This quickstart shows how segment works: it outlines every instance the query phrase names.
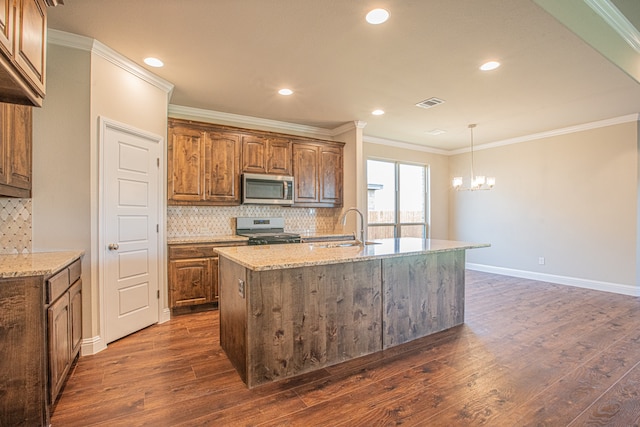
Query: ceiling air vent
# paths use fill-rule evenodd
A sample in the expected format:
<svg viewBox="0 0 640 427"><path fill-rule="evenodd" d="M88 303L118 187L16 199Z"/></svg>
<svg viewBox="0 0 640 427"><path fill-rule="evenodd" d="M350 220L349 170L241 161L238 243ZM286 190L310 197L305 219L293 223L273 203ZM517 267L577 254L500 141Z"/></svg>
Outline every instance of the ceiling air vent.
<svg viewBox="0 0 640 427"><path fill-rule="evenodd" d="M415 105L422 108L430 108L436 106L445 102L444 100L438 98L432 97L430 98L422 101L416 104Z"/></svg>

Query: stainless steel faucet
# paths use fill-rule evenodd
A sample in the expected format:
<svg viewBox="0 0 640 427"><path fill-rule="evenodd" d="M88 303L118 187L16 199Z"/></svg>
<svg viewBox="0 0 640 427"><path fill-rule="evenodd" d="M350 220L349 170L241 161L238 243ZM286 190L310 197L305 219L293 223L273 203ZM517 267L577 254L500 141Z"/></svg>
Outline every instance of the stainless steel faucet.
<svg viewBox="0 0 640 427"><path fill-rule="evenodd" d="M364 222L364 217L361 211L354 207L352 207L347 209L344 213L341 218L341 221L343 228L346 224L346 219L347 215L350 211L354 211L358 213L360 217L361 228L360 231L360 241L364 244L366 240L365 241Z"/></svg>

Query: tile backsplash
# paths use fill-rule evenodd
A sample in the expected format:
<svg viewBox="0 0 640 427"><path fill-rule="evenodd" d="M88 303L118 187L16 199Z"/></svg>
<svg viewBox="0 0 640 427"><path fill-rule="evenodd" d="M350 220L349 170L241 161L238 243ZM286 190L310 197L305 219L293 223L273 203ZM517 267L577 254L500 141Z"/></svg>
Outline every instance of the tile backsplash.
<svg viewBox="0 0 640 427"><path fill-rule="evenodd" d="M283 217L285 221L285 231L299 233L303 235L307 233L330 233L336 231L341 231L341 226L337 225L341 211L339 208L299 208L253 205L243 205L227 207L199 206L169 206L167 210L167 238L190 236L203 236L207 235L216 236L231 235L235 234L235 217Z"/></svg>
<svg viewBox="0 0 640 427"><path fill-rule="evenodd" d="M0 254L30 253L32 249L32 199L0 198Z"/></svg>
<svg viewBox="0 0 640 427"><path fill-rule="evenodd" d="M222 236L235 234L235 217L258 217L267 216L285 218L285 231L307 234L342 232L342 228L338 224L341 208L296 208L269 206L242 205L227 207L199 206L168 206L167 211L167 238L190 236ZM0 254L30 253L32 249L32 199L0 198Z"/></svg>

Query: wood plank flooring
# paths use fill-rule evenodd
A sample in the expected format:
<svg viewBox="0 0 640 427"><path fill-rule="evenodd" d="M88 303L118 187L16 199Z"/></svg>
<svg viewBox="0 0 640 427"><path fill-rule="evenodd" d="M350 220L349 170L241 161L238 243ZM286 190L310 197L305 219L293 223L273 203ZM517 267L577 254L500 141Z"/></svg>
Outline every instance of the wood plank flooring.
<svg viewBox="0 0 640 427"><path fill-rule="evenodd" d="M349 426L586 426L640 426L640 299L632 297L484 273L466 271L466 324L416 341L289 380L247 390L219 345L218 311L179 316L166 323L153 326L109 345L105 352L80 358L64 389L52 417L52 426Z"/></svg>

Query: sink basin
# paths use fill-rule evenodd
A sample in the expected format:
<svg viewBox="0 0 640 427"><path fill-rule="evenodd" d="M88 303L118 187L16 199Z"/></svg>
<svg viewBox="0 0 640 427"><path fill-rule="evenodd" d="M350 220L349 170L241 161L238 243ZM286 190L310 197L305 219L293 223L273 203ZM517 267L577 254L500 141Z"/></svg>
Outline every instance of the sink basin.
<svg viewBox="0 0 640 427"><path fill-rule="evenodd" d="M380 244L381 242L370 241L366 241L363 243L357 240L353 240L349 241L330 242L318 244L311 245L316 248L334 248L343 247L364 246L369 245Z"/></svg>

